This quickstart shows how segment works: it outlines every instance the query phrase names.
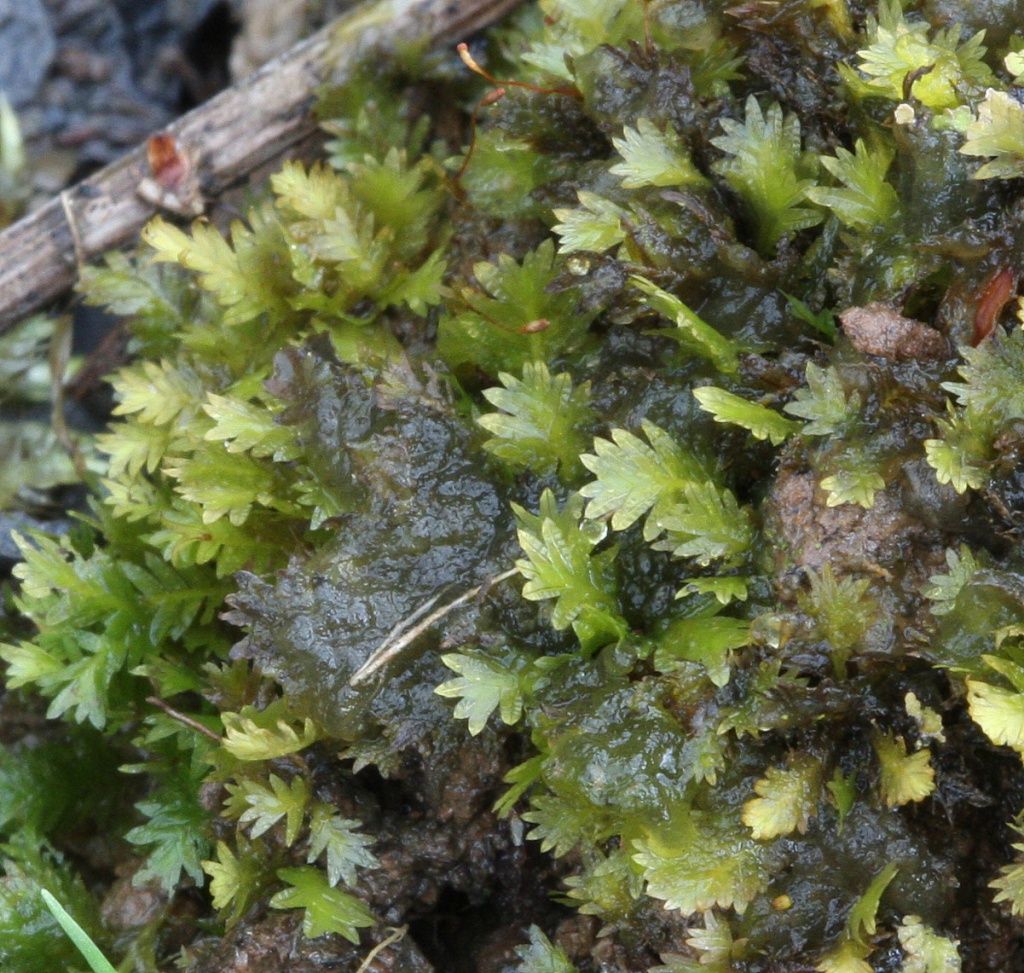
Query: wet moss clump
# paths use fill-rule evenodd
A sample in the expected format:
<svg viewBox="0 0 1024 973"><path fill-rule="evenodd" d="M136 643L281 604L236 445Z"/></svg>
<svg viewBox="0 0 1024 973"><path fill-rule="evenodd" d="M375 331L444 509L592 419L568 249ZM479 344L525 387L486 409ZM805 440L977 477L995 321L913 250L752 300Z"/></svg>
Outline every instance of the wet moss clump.
<svg viewBox="0 0 1024 973"><path fill-rule="evenodd" d="M1024 231L1018 181L1024 177L1024 37L983 23L1014 24L1017 4L542 0L451 58L375 58L323 97L330 159L310 167L288 162L245 218L229 229L154 221L141 252L86 271L84 297L127 318L136 359L112 377L119 418L96 441L93 512L66 537L26 537L16 575L20 633L2 648L9 689L39 694L76 748L105 747L140 777L118 795L121 870L155 897L154 913L135 925L117 918L110 860L80 863L103 898L107 945L152 970L180 948L184 970L228 969L243 942L278 958L300 928L308 940L288 962L360 970L371 953L392 969L753 973L1013 970L1024 961L1024 564L1021 553L1024 338L1017 295ZM0 927L27 928L31 896L98 812L32 814L0 795L0 827L11 848ZM57 756L18 743L0 763L0 777L18 780ZM53 857L37 861L20 850L27 834L45 836ZM104 939L83 885L72 903ZM183 925L184 903L220 927Z"/></svg>

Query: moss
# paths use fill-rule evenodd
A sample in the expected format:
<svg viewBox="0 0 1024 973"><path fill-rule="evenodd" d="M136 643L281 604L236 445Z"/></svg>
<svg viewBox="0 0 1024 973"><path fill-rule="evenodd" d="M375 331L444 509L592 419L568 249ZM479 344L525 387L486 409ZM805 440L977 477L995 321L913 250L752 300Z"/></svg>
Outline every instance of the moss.
<svg viewBox="0 0 1024 973"><path fill-rule="evenodd" d="M972 34L982 5L801 3L736 10L715 2L650 4L550 0L520 13L475 49L506 93L431 133L419 84L467 105L487 91L475 76L360 76L325 100L332 166L288 164L229 238L208 224L150 226L147 250L162 266L117 256L85 277L88 298L128 316L139 358L113 378L121 420L97 440L109 460L89 526L65 539L24 541L18 608L39 630L3 647L10 685L40 692L54 716L100 728L144 776L128 838L167 892L206 875L229 937L269 907L291 910L308 935L334 934L354 943L370 923L436 912L446 882L478 919L428 956L440 966L518 924L520 968L729 971L1011 969L1024 895L1013 835L1024 798L1024 611L1019 550L1020 328L1010 309L1021 243L1013 111L986 89L1010 89L1003 50ZM601 940L561 935L550 893L604 924ZM13 780L47 761L12 749Z"/></svg>

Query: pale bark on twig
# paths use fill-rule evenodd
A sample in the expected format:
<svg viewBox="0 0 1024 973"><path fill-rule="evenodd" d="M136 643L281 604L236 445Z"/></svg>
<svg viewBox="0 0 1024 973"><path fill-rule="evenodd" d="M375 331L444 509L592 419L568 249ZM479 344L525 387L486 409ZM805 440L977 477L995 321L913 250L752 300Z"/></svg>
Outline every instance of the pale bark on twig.
<svg viewBox="0 0 1024 973"><path fill-rule="evenodd" d="M340 19L235 85L163 129L195 160L204 197L215 198L259 167L312 134L317 126L311 110L318 85L343 79L347 68L366 56L425 39L434 44L455 42L485 27L518 4L519 0L373 0ZM76 281L79 262L131 242L157 209L135 192L149 173L145 146L141 146L88 178L0 234L0 334L66 292Z"/></svg>

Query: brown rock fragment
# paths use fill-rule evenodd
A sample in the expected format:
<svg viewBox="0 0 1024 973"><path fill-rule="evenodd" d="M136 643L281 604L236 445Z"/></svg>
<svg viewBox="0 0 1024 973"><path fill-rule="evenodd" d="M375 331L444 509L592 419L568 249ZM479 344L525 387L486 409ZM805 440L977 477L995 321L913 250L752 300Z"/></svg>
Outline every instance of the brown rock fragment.
<svg viewBox="0 0 1024 973"><path fill-rule="evenodd" d="M766 508L767 521L777 543L774 547L776 561L775 570L778 575L793 567L821 572L827 564L838 574L854 572L883 577L912 561L912 556L931 540L925 526L908 515L897 490L883 490L876 494L874 505L868 511L855 504L828 506L812 472L782 471L774 486Z"/></svg>
<svg viewBox="0 0 1024 973"><path fill-rule="evenodd" d="M141 928L158 917L168 904L168 896L156 882L140 886L133 885L133 874L126 874L117 879L103 900L102 909L102 916L106 925L117 933Z"/></svg>
<svg viewBox="0 0 1024 973"><path fill-rule="evenodd" d="M770 540L776 593L781 601L795 605L809 571L820 574L828 567L836 577L850 576L871 579L873 596L880 602L880 615L888 620L889 636L879 630L874 648L880 649L899 641L904 630L922 630L931 618L927 601L921 595L931 576L943 570L945 547L943 531L913 515L904 489L895 483L878 492L870 510L850 503L831 508L812 471L782 468L765 506L765 531Z"/></svg>
<svg viewBox="0 0 1024 973"><path fill-rule="evenodd" d="M940 332L918 321L904 317L885 305L875 302L862 307L850 308L839 315L843 329L855 348L863 352L892 361L926 360L946 358L950 352L948 341Z"/></svg>

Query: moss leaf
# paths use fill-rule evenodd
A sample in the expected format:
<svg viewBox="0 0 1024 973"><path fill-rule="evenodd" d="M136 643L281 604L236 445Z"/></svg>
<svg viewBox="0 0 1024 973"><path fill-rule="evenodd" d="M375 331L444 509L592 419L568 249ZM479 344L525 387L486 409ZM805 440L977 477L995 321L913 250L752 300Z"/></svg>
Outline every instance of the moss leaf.
<svg viewBox="0 0 1024 973"><path fill-rule="evenodd" d="M302 866L279 869L277 875L290 887L275 894L269 902L273 908L284 909L303 908L304 912L302 929L304 935L311 938L330 933L337 933L356 944L359 940L358 929L374 925L374 917L359 899L338 889L332 888L323 872L313 867Z"/></svg>
<svg viewBox="0 0 1024 973"><path fill-rule="evenodd" d="M625 238L624 220L628 219L628 213L615 203L587 190L578 190L578 197L580 206L572 209L564 208L554 210L553 214L558 221L551 230L561 237L559 251L562 255L577 252L590 252L601 253L623 242Z"/></svg>
<svg viewBox="0 0 1024 973"><path fill-rule="evenodd" d="M784 411L808 421L800 430L804 436L826 436L838 433L851 423L859 413L861 402L857 391L847 395L844 390L838 373L834 366L819 367L810 361L806 367L807 388L798 389L794 394L794 401L784 406Z"/></svg>
<svg viewBox="0 0 1024 973"><path fill-rule="evenodd" d="M746 101L744 123L724 118L721 123L725 134L710 141L728 156L712 166L747 205L755 221L757 248L763 254L770 253L782 237L821 222L821 213L801 205L814 181L804 175L801 154L800 122L795 114L784 115L779 104L771 104L765 112L752 94Z"/></svg>
<svg viewBox="0 0 1024 973"><path fill-rule="evenodd" d="M574 389L569 373L552 376L543 362L525 364L521 380L504 372L498 375L503 387L484 390L485 399L502 411L483 415L476 421L494 437L484 442L484 448L514 468L529 468L540 474L558 472L563 481L570 481L581 470L580 455L586 447L585 430L593 423L593 414L589 407L590 387L588 382Z"/></svg>
<svg viewBox="0 0 1024 973"><path fill-rule="evenodd" d="M898 204L896 191L885 178L893 157L893 152L881 144L869 148L862 139L857 139L853 154L841 147L837 148L835 157L819 156L820 162L842 185L838 188L810 187L805 192L808 199L833 211L843 224L865 232L887 225L896 211Z"/></svg>
<svg viewBox="0 0 1024 973"><path fill-rule="evenodd" d="M903 738L887 734L878 734L874 740L874 747L881 766L880 792L886 805L892 807L923 800L935 790L935 774L930 762L930 751L926 748L908 754Z"/></svg>
<svg viewBox="0 0 1024 973"><path fill-rule="evenodd" d="M536 925L530 927L529 933L530 941L528 945L516 947L516 953L520 960L517 973L578 973L577 968L570 962L566 953L561 947L552 943Z"/></svg>
<svg viewBox="0 0 1024 973"><path fill-rule="evenodd" d="M936 933L917 916L910 915L904 917L896 932L905 954L901 973L960 973L961 963L957 941Z"/></svg>
<svg viewBox="0 0 1024 973"><path fill-rule="evenodd" d="M966 129L966 140L960 151L963 155L993 158L974 173L974 179L1009 179L1024 176L1024 107L1008 92L989 89L984 100L978 107L978 115Z"/></svg>
<svg viewBox="0 0 1024 973"><path fill-rule="evenodd" d="M511 667L500 660L478 653L450 653L442 656L443 663L458 674L458 678L449 680L436 687L435 692L443 697L460 699L453 712L456 718L467 719L470 735L476 735L482 731L492 713L498 711L502 721L509 726L519 721L523 710L523 695L518 671L524 667L518 656L510 656L514 663Z"/></svg>
<svg viewBox="0 0 1024 973"><path fill-rule="evenodd" d="M698 185L706 182L705 177L693 165L674 127L670 123L663 132L648 119L642 117L637 120L636 127L624 126L622 138L613 138L613 144L623 161L611 167L610 172L621 177L623 188L631 189L649 185L662 187L670 186Z"/></svg>
<svg viewBox="0 0 1024 973"><path fill-rule="evenodd" d="M303 822L310 795L308 784L302 776L296 776L289 783L272 773L268 780L269 787L260 780L244 780L237 784L227 784L230 796L226 803L230 814L238 818L240 825L250 825L250 836L254 838L261 836L283 818L286 822L285 843L290 846L295 842Z"/></svg>
<svg viewBox="0 0 1024 973"><path fill-rule="evenodd" d="M824 768L820 761L806 754L791 753L786 768L774 767L767 768L766 776L755 783L754 788L758 796L743 805L742 820L752 831L756 838L766 840L796 831L804 834L810 819L815 813L820 796Z"/></svg>
<svg viewBox="0 0 1024 973"><path fill-rule="evenodd" d="M709 815L691 810L688 822L674 829L671 836L653 836L636 841L634 860L642 868L649 896L665 900L665 908L679 910L684 914L708 910L716 905L722 908L733 908L742 913L750 902L766 885L769 875L769 855L764 844L751 837L749 831L738 822L723 816L715 820Z"/></svg>
<svg viewBox="0 0 1024 973"><path fill-rule="evenodd" d="M572 625L584 648L592 649L622 637L627 627L618 612L614 566L615 549L594 556L593 550L606 534L604 524L592 521L581 523L583 500L576 494L559 510L553 494L546 490L540 500L540 511L536 516L513 504L519 524L518 537L526 558L516 562L516 567L527 580L522 593L529 600L555 600L550 621L557 630Z"/></svg>
<svg viewBox="0 0 1024 973"><path fill-rule="evenodd" d="M679 491L687 485L707 478L708 474L703 464L696 456L680 447L666 432L647 420L641 426L649 443L623 429L612 429L611 441L598 438L594 439L594 453L581 455L580 460L595 476L597 480L582 487L579 494L589 499L586 511L587 519L595 520L611 514L611 525L613 530L625 530L647 513L657 523L667 514Z"/></svg>
<svg viewBox="0 0 1024 973"><path fill-rule="evenodd" d="M325 854L329 884L333 886L342 880L351 887L356 883L356 867L373 868L379 864L370 847L374 842L372 837L355 831L362 825L359 820L342 818L331 805L317 802L313 807L309 822L310 832L307 862L314 863L321 854Z"/></svg>
<svg viewBox="0 0 1024 973"><path fill-rule="evenodd" d="M967 683L968 697L968 708L971 716L993 743L1010 747L1024 756L1024 695L975 679L969 679Z"/></svg>
<svg viewBox="0 0 1024 973"><path fill-rule="evenodd" d="M737 425L746 429L758 440L768 439L773 445L780 445L788 437L802 428L800 424L784 418L769 408L719 388L709 386L694 389L693 394L703 410L711 414L718 423Z"/></svg>
<svg viewBox="0 0 1024 973"><path fill-rule="evenodd" d="M303 750L314 742L318 735L312 719L306 717L299 731L284 719L274 719L269 712L260 713L248 706L240 713L226 712L220 715L226 729L223 745L237 759L245 761L256 761L273 759Z"/></svg>

